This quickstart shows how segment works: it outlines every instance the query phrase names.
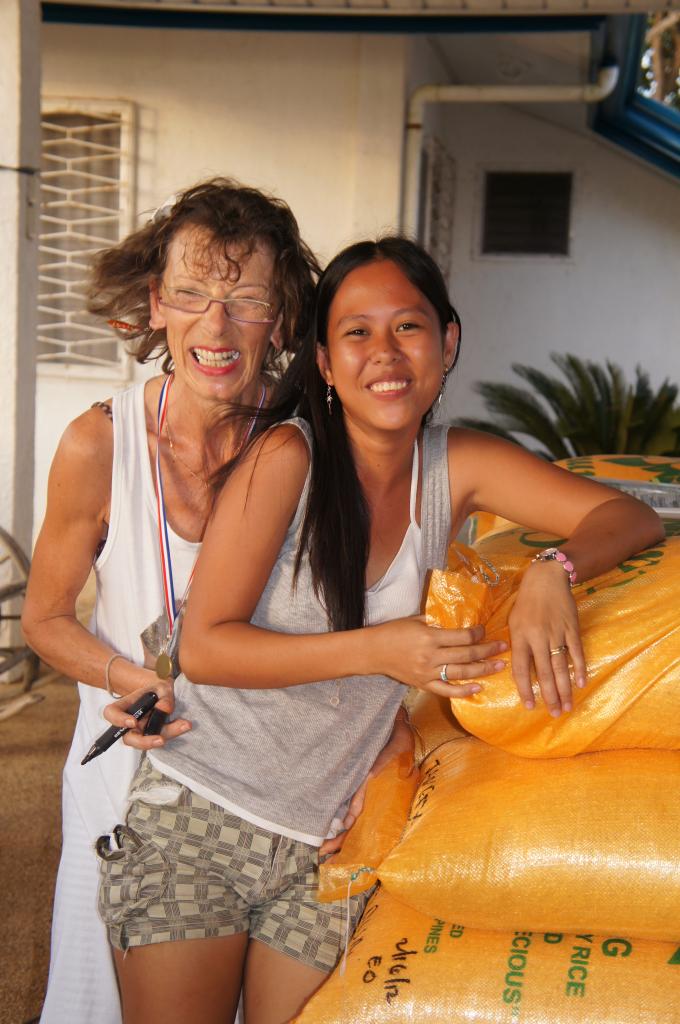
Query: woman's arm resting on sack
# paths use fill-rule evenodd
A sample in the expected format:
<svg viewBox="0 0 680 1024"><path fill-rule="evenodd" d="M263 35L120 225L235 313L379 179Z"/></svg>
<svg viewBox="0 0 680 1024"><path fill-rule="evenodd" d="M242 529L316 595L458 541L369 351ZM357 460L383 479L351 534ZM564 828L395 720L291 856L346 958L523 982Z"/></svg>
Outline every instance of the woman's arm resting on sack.
<svg viewBox="0 0 680 1024"><path fill-rule="evenodd" d="M577 609L569 584L568 575L558 562L529 563L525 572L509 619L512 641L513 671L521 698L529 709L535 704L531 685L531 669L533 665L542 695L552 715L572 709L571 680L579 687L586 686L587 667L580 636ZM561 547L575 567L578 581L607 570L639 549L663 538L654 511L623 494L610 498L588 512ZM563 645L568 651L552 655ZM579 569L580 565L586 566L582 577Z"/></svg>
<svg viewBox="0 0 680 1024"><path fill-rule="evenodd" d="M60 443L50 471L46 516L35 547L22 618L22 627L28 643L49 664L66 675L99 688L104 688L105 666L114 651L79 623L75 613L76 601L87 580L98 546L106 531L110 499L113 443L111 423L101 410L93 409L83 414L68 427ZM111 664L110 679L115 692L126 693L154 678L154 674L119 657Z"/></svg>
<svg viewBox="0 0 680 1024"><path fill-rule="evenodd" d="M444 696L464 696L480 688L466 680L498 671L494 657L505 648L500 643L486 643L482 626L471 630L445 630L427 626L418 616L355 630L305 635L280 633L257 628L249 623L273 568L303 490L309 462L306 444L298 429L286 425L262 437L226 483L205 537L183 623L180 660L187 677L196 683L239 687L273 688L357 675L383 674ZM439 674L443 664L449 664L448 674L453 684L441 682Z"/></svg>
<svg viewBox="0 0 680 1024"><path fill-rule="evenodd" d="M573 564L580 582L605 572L630 555L664 538L663 523L653 510L636 499L535 458L519 447L479 433L454 430L449 433L449 453L451 473L461 503L458 518L478 509L493 512L551 536L566 538L559 547ZM577 686L585 686L587 671L579 632L578 615L566 571L555 561L528 563L509 619L514 677L521 698L527 708L533 708L532 668L547 706L554 716L572 708L572 675ZM556 654L564 645L568 650Z"/></svg>

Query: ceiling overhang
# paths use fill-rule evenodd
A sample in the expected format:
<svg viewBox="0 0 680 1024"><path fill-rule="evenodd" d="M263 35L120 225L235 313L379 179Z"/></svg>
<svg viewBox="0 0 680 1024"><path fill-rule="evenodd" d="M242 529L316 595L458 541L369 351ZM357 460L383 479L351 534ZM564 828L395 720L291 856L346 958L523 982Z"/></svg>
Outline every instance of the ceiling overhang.
<svg viewBox="0 0 680 1024"><path fill-rule="evenodd" d="M195 16L197 21L209 16L241 15L245 14L266 16L283 15L381 18L388 22L393 19L416 18L434 22L442 18L525 18L529 16L537 19L639 13L664 10L669 7L668 0L230 0L193 0L186 2L179 0L79 0L73 3L62 3L57 0L41 0L46 20L59 20L58 11L70 16L64 20L74 20L80 10L85 21L90 21L98 9L101 18L105 12L131 17L135 12L148 18L150 14Z"/></svg>

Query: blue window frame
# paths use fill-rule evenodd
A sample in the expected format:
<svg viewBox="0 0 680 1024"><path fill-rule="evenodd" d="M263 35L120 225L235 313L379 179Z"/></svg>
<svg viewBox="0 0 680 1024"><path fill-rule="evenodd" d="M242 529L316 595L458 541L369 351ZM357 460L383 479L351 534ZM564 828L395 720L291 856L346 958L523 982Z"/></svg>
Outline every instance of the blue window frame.
<svg viewBox="0 0 680 1024"><path fill-rule="evenodd" d="M595 131L680 179L680 111L667 104L646 97L642 94L640 76L641 59L646 46L647 16L642 15L632 17L609 19L607 48L612 59L618 63L621 70L618 86L611 96L598 106L593 125Z"/></svg>

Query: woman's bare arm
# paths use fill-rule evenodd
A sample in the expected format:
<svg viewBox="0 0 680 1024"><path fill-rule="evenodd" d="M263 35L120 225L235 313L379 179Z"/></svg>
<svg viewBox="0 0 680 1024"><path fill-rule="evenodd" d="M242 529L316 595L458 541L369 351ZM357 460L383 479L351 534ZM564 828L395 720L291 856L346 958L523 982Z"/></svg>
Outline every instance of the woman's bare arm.
<svg viewBox="0 0 680 1024"><path fill-rule="evenodd" d="M50 665L67 675L96 687L104 688L105 665L114 651L78 622L75 612L76 601L88 577L99 543L106 534L111 488L113 441L111 423L101 409L92 409L82 415L68 427L60 443L50 471L46 515L34 552L21 624L28 643ZM147 684L156 677L152 672L119 657L111 665L110 678L114 690L122 695Z"/></svg>
<svg viewBox="0 0 680 1024"><path fill-rule="evenodd" d="M664 538L663 524L653 510L636 499L535 458L517 446L473 431L452 430L448 439L452 489L456 496L458 521L477 509L493 512L551 536L563 538L559 546L573 564L580 582L607 571L630 555ZM513 673L519 693L526 707L533 709L532 670L551 714L555 716L572 708L572 676L577 687L586 685L587 667L581 643L576 607L564 569L557 562L528 562L509 620L511 638Z"/></svg>
<svg viewBox="0 0 680 1024"><path fill-rule="evenodd" d="M265 435L227 481L207 531L184 619L180 656L184 671L192 682L246 688L273 688L355 675L382 674L447 696L463 696L480 689L476 684L462 685L442 683L438 676L442 664L449 664L449 678L463 680L498 671L493 658L504 649L503 645L483 643L483 630L436 630L415 617L349 631L302 635L282 633L257 628L249 623L273 568L300 498L310 460L305 442L297 428L285 426Z"/></svg>
<svg viewBox="0 0 680 1024"><path fill-rule="evenodd" d="M449 455L452 500L457 506L460 521L472 512L481 510L496 513L512 521L566 539L563 548L570 556L582 581L606 571L631 554L659 541L664 535L663 525L657 514L650 508L632 497L537 458L517 445L475 431L452 429L449 433Z"/></svg>

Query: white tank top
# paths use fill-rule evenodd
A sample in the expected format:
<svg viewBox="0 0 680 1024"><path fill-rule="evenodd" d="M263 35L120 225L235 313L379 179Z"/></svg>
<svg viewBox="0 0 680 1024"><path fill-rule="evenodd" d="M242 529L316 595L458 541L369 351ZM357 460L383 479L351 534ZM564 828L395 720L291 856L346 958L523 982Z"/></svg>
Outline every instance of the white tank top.
<svg viewBox="0 0 680 1024"><path fill-rule="evenodd" d="M149 754L150 762L166 775L224 809L267 830L317 846L340 829L349 799L364 779L390 733L396 712L408 688L384 676L331 678L312 683L269 689L249 689L193 684L181 673L175 687L178 714L194 722L194 731ZM297 583L291 579L312 475L310 466L296 512L251 621L257 627L293 634L328 632L327 612L314 590L308 556L303 559ZM415 519L418 478L418 449L414 446L409 509L411 517L399 550L383 577L366 592L367 619L370 624L418 613L425 570L423 536ZM436 484L448 486L448 464L441 452L435 466ZM435 529L441 550L435 564L442 562L449 533ZM293 419L311 447L311 431L305 420ZM423 484L424 497L430 493L433 483L431 472ZM423 466L428 467L428 435L425 440Z"/></svg>
<svg viewBox="0 0 680 1024"><path fill-rule="evenodd" d="M410 521L397 554L383 576L366 591L366 621L369 626L415 613L419 610L421 583L421 529L416 520L416 504L419 468L417 439L414 445L410 494L409 513Z"/></svg>
<svg viewBox="0 0 680 1024"><path fill-rule="evenodd" d="M110 519L106 542L94 566L96 581L96 603L89 630L133 662L143 665L144 657L140 633L163 612L163 594L159 557L155 487L148 453L143 381L114 396L112 409L114 441ZM79 683L81 705L73 744L64 770L74 790L87 828L93 839L124 819L128 789L139 759L139 753L119 742L85 767L79 763L94 739L107 727L99 712L112 699L105 690ZM200 544L182 538L170 530L170 545L176 597L184 593Z"/></svg>

